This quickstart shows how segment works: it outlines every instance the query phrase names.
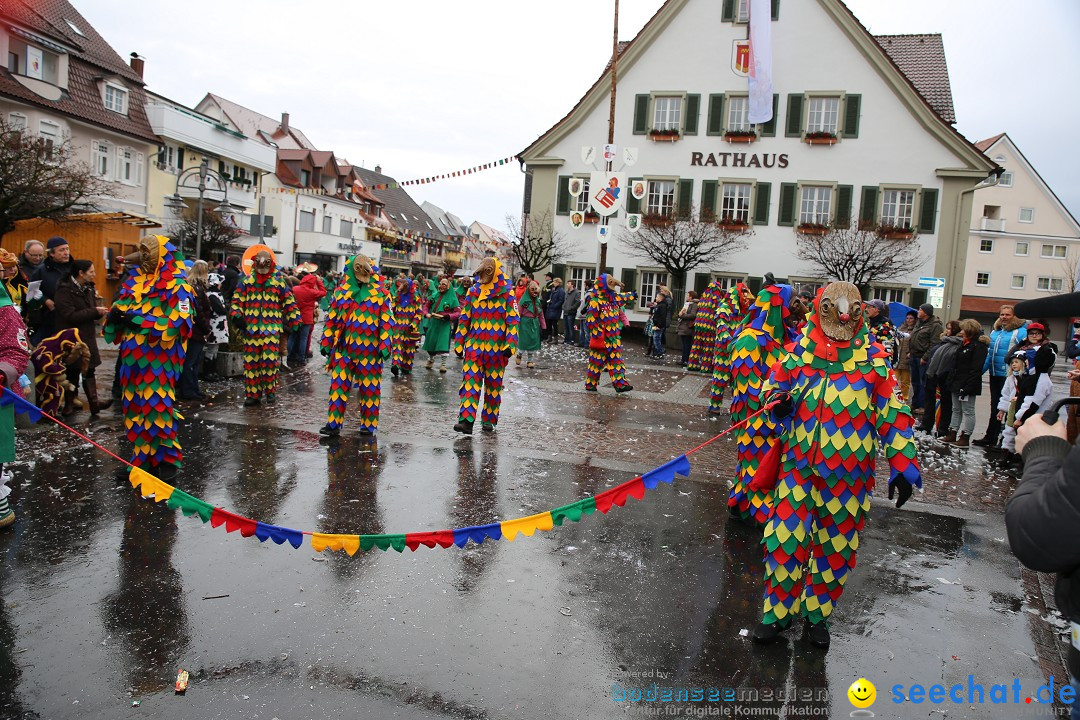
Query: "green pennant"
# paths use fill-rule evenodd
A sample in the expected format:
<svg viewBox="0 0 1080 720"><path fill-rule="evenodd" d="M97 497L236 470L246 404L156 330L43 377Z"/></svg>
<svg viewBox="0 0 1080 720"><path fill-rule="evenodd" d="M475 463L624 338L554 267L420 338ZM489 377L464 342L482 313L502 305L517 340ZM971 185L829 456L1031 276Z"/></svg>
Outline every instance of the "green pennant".
<svg viewBox="0 0 1080 720"><path fill-rule="evenodd" d="M391 547L401 554L406 547L406 534L378 534L376 535L360 535L360 546L363 551L368 551L375 547L385 551L391 548Z"/></svg>
<svg viewBox="0 0 1080 720"><path fill-rule="evenodd" d="M555 526L561 526L565 518L575 522L579 522L583 515L592 515L596 510L596 504L595 497L591 497L551 510L550 512Z"/></svg>
<svg viewBox="0 0 1080 720"><path fill-rule="evenodd" d="M214 509L213 506L178 489L174 489L167 502L168 507L175 509L180 509L185 516L190 516L194 514L198 514L204 523L209 522Z"/></svg>

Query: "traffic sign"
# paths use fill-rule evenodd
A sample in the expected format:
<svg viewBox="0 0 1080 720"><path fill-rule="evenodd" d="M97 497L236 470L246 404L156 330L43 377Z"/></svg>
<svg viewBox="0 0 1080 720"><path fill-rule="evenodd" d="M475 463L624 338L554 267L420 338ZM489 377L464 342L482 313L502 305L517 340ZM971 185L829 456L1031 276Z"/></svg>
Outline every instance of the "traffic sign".
<svg viewBox="0 0 1080 720"><path fill-rule="evenodd" d="M921 287L938 288L944 288L946 283L945 278L935 277L920 277L917 284Z"/></svg>

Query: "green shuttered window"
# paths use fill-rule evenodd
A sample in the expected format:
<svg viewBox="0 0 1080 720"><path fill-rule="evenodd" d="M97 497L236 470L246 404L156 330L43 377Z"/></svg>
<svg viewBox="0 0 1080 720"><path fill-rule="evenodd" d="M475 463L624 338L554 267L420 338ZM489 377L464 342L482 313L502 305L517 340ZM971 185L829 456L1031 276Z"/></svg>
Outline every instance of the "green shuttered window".
<svg viewBox="0 0 1080 720"><path fill-rule="evenodd" d="M802 135L804 96L801 94L789 94L787 101L787 113L785 131L785 137L798 137Z"/></svg>
<svg viewBox="0 0 1080 720"><path fill-rule="evenodd" d="M756 191L754 207L753 221L755 225L767 225L769 216L771 193L771 183L765 183L759 182L756 186Z"/></svg>
<svg viewBox="0 0 1080 720"><path fill-rule="evenodd" d="M688 135L696 135L698 131L701 98L700 94L687 94L686 99L685 114L684 119L683 134Z"/></svg>
<svg viewBox="0 0 1080 720"><path fill-rule="evenodd" d="M927 234L931 234L935 233L937 212L938 190L933 188L923 188L921 195L921 203L919 215L919 224L918 229L920 233Z"/></svg>
<svg viewBox="0 0 1080 720"><path fill-rule="evenodd" d="M795 223L795 209L798 187L796 183L781 183L779 199L779 204L778 225L783 226L793 226Z"/></svg>
<svg viewBox="0 0 1080 720"><path fill-rule="evenodd" d="M571 198L569 191L569 186L570 176L559 176L558 180L556 210L556 215L569 215L570 210Z"/></svg>
<svg viewBox="0 0 1080 720"><path fill-rule="evenodd" d="M646 134L648 127L648 113L650 101L650 95L646 94L639 94L635 96L635 105L633 129L633 134Z"/></svg>

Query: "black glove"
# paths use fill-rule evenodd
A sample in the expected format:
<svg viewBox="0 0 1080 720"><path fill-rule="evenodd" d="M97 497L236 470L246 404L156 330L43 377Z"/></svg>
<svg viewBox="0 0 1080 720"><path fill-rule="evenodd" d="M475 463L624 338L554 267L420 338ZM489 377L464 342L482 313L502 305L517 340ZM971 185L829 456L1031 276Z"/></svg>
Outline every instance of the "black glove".
<svg viewBox="0 0 1080 720"><path fill-rule="evenodd" d="M790 416L794 411L794 402L790 393L784 393L778 396L772 407L773 416L778 420L782 420Z"/></svg>
<svg viewBox="0 0 1080 720"><path fill-rule="evenodd" d="M106 324L118 324L123 320L124 312L118 307L115 306L111 308L106 317Z"/></svg>
<svg viewBox="0 0 1080 720"><path fill-rule="evenodd" d="M455 348L454 352L457 357L459 358L463 358L464 354L464 349L462 348Z"/></svg>
<svg viewBox="0 0 1080 720"><path fill-rule="evenodd" d="M325 346L320 346L320 354L324 357L329 357L332 351L331 347Z"/></svg>
<svg viewBox="0 0 1080 720"><path fill-rule="evenodd" d="M512 356L514 352L512 348L506 348L503 352L503 356L507 358L509 358Z"/></svg>
<svg viewBox="0 0 1080 720"><path fill-rule="evenodd" d="M894 499L894 492L898 492L898 497L895 505L898 509L902 507L911 496L913 491L911 483L901 476L897 476L889 484L888 500Z"/></svg>
<svg viewBox="0 0 1080 720"><path fill-rule="evenodd" d="M143 326L142 321L142 316L135 313L124 313L124 319L134 330L141 330Z"/></svg>

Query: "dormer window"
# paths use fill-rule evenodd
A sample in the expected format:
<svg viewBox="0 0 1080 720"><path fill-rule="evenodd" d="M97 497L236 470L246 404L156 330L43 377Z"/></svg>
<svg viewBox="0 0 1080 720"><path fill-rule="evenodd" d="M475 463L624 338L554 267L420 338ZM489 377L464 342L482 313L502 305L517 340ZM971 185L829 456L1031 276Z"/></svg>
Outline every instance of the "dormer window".
<svg viewBox="0 0 1080 720"><path fill-rule="evenodd" d="M128 110L128 91L124 88L113 83L106 83L104 90L104 102L106 109L117 113L126 115Z"/></svg>
<svg viewBox="0 0 1080 720"><path fill-rule="evenodd" d="M12 36L10 40L8 51L7 68L12 74L43 81L52 85L59 85L59 57L57 53L27 42L20 38Z"/></svg>
<svg viewBox="0 0 1080 720"><path fill-rule="evenodd" d="M84 33L80 29L71 19L65 19L66 24L70 27L72 31L76 33L77 35L85 37Z"/></svg>

